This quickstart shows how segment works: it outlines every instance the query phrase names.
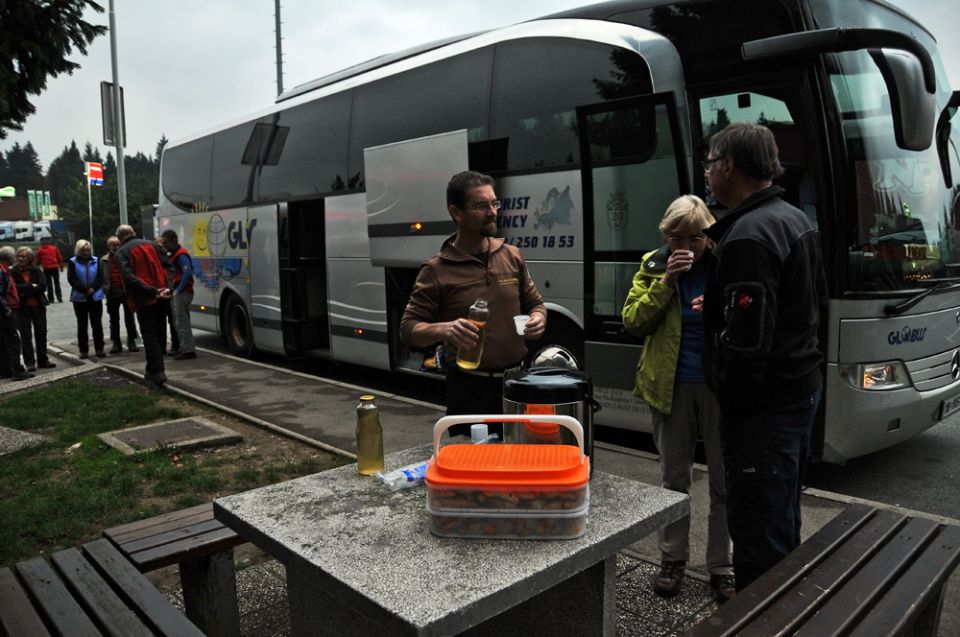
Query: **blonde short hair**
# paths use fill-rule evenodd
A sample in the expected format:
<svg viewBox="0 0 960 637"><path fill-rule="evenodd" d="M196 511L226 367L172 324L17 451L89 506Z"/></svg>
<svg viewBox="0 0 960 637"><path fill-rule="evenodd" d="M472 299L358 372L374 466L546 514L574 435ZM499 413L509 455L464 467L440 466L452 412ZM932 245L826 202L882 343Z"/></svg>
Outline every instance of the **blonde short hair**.
<svg viewBox="0 0 960 637"><path fill-rule="evenodd" d="M80 252L80 250L86 247L91 249L92 254L92 245L90 241L85 239L80 239L75 243L75 247L74 254L78 256Z"/></svg>
<svg viewBox="0 0 960 637"><path fill-rule="evenodd" d="M19 247L16 251L17 256L21 253L26 253L29 261L33 262L32 261L34 257L34 253L32 249L26 246L22 246L24 247Z"/></svg>
<svg viewBox="0 0 960 637"><path fill-rule="evenodd" d="M695 195L682 195L676 199L669 205L660 222L659 229L664 238L682 227L689 227L698 230L702 230L714 224L716 220L703 200Z"/></svg>

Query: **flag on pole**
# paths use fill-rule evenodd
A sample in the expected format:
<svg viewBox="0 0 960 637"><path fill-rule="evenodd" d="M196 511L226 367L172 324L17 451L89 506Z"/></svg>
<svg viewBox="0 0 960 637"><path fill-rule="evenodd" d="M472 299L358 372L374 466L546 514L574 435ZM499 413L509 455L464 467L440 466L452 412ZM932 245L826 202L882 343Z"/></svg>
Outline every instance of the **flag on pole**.
<svg viewBox="0 0 960 637"><path fill-rule="evenodd" d="M102 163L92 162L86 162L87 170L86 174L88 177L91 185L99 186L103 186L103 167Z"/></svg>

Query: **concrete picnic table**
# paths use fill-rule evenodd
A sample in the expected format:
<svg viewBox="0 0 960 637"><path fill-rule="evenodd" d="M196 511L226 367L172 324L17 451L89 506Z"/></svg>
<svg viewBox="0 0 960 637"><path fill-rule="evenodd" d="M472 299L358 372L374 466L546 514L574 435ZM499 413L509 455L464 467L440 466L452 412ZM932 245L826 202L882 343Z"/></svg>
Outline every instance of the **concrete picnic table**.
<svg viewBox="0 0 960 637"><path fill-rule="evenodd" d="M579 538L567 540L490 540L439 538L429 534L425 485L393 492L375 478L358 475L355 463L339 468L221 498L214 502L214 517L286 565L292 635L433 635L472 634L523 635L614 635L616 631L616 556L619 550L689 513L689 496L595 470L590 485L587 531ZM386 470L428 459L434 448L429 444L387 455Z"/></svg>

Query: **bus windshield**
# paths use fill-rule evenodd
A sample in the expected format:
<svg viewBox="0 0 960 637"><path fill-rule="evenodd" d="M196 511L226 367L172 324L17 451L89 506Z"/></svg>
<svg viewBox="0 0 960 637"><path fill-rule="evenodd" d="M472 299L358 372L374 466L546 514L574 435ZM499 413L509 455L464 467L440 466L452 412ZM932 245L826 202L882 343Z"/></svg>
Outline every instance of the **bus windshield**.
<svg viewBox="0 0 960 637"><path fill-rule="evenodd" d="M920 153L901 149L896 145L889 92L879 68L867 50L826 56L831 96L841 127L845 182L840 185L841 209L848 211L837 230L845 226L847 253L846 291L855 293L919 289L960 274L960 188L954 183L947 183L936 143ZM944 74L936 46L929 34L904 16L878 4L811 0L810 5L817 27L862 26L891 29L914 36L930 50L938 71L938 104L942 107L950 99L944 84ZM960 146L960 117L954 116L944 155L953 182L958 182L957 151Z"/></svg>
<svg viewBox="0 0 960 637"><path fill-rule="evenodd" d="M960 225L954 190L947 187L935 144L925 151L913 152L899 148L895 142L889 95L880 71L868 53L861 51L834 55L835 64L830 74L830 85L841 120L847 170L853 181L840 188L848 196L846 210L855 211L849 220L848 251L848 291L861 292L913 289L959 274L958 233ZM954 138L950 154L956 159L956 142Z"/></svg>

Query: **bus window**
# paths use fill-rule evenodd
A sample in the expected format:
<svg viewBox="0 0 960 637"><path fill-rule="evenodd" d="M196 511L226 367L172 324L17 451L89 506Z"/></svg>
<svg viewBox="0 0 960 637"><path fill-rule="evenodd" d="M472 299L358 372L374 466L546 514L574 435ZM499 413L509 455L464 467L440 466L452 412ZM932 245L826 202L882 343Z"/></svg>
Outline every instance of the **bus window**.
<svg viewBox="0 0 960 637"><path fill-rule="evenodd" d="M209 204L210 209L220 209L250 204L252 200L255 166L243 164L244 153L255 127L255 122L250 122L216 133L213 140L213 155L211 167L211 194Z"/></svg>
<svg viewBox="0 0 960 637"><path fill-rule="evenodd" d="M350 141L349 173L350 179L348 187L363 187L363 150L367 148L466 128L471 139L485 136L488 118L490 78L493 47L489 47L416 68L360 87L355 90Z"/></svg>
<svg viewBox="0 0 960 637"><path fill-rule="evenodd" d="M264 202L282 200L343 190L347 187L347 150L351 101L350 91L331 95L278 113L269 118L273 139L266 135L261 143L270 145L265 157L261 158L262 166L259 173L257 199Z"/></svg>
<svg viewBox="0 0 960 637"><path fill-rule="evenodd" d="M577 164L579 154L575 107L616 98L649 93L652 89L649 69L641 57L625 50L583 41L558 38L534 38L526 40L509 41L497 44L492 100L491 138L506 140L505 164L486 168L491 171L526 170L536 167L572 166Z"/></svg>
<svg viewBox="0 0 960 637"><path fill-rule="evenodd" d="M210 198L210 174L209 169L213 144L212 137L205 137L182 145L166 149L163 154L163 168L161 182L164 193L168 199L181 209L188 211L207 204Z"/></svg>
<svg viewBox="0 0 960 637"><path fill-rule="evenodd" d="M828 55L830 86L841 129L847 178L841 182L841 192L850 214L847 246L848 254L847 290L863 292L918 288L927 281L958 275L958 255L951 221L945 217L956 215L956 188L947 188L935 144L923 151L911 151L900 148L895 142L889 96L880 71L867 51ZM957 132L951 141L956 146Z"/></svg>
<svg viewBox="0 0 960 637"><path fill-rule="evenodd" d="M774 182L785 189L784 199L804 211L816 227L818 227L815 184L807 157L808 150L803 131L795 120L786 101L774 95L756 92L733 92L725 94L707 96L700 99L700 115L704 146L708 146L711 136L733 122L747 122L765 125L773 132L778 146L780 162L786 172ZM708 196L708 201L715 206L713 199Z"/></svg>

